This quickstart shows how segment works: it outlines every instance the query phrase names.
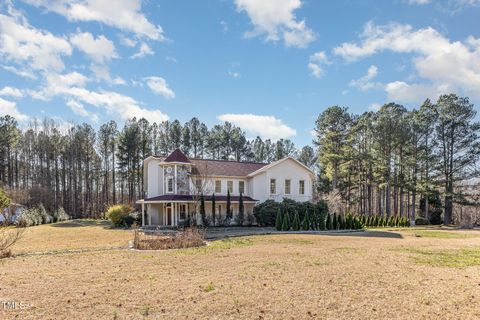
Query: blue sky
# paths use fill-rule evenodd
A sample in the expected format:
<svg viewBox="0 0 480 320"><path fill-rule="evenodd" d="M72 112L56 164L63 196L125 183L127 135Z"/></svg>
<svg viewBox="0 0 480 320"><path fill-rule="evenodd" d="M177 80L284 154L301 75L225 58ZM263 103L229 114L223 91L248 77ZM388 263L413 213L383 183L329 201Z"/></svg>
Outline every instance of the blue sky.
<svg viewBox="0 0 480 320"><path fill-rule="evenodd" d="M480 0L395 0L391 1L235 0L186 1L94 0L27 0L23 1L5 1L0 6L0 115L12 114L23 124L34 118L52 117L62 124L87 122L97 126L111 119L121 122L134 116L156 121L179 119L183 123L195 115L210 126L227 119L245 129L249 137L260 136L273 139L290 138L300 146L311 142L311 131L318 114L330 105L342 105L357 113L375 109L384 102L395 101L411 108L417 106L426 98L436 99L440 93L454 92L468 96L478 105L480 98Z"/></svg>

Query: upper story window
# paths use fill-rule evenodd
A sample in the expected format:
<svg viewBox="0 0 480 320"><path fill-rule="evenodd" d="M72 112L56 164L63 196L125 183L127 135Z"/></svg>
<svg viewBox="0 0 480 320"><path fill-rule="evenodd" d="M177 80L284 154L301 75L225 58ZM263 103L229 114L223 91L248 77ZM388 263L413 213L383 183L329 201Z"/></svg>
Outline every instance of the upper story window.
<svg viewBox="0 0 480 320"><path fill-rule="evenodd" d="M231 193L233 193L233 181L227 181L227 190Z"/></svg>
<svg viewBox="0 0 480 320"><path fill-rule="evenodd" d="M291 181L290 179L286 179L285 182L285 194L291 194Z"/></svg>
<svg viewBox="0 0 480 320"><path fill-rule="evenodd" d="M299 183L299 193L300 195L304 195L305 193L305 182L304 180L300 180Z"/></svg>
<svg viewBox="0 0 480 320"><path fill-rule="evenodd" d="M240 193L242 193L242 195L245 191L245 182L243 181L239 181L239 186L238 184L239 192Z"/></svg>
<svg viewBox="0 0 480 320"><path fill-rule="evenodd" d="M216 180L215 183L215 193L221 193L221 180Z"/></svg>
<svg viewBox="0 0 480 320"><path fill-rule="evenodd" d="M276 194L276 179L270 179L270 194Z"/></svg>
<svg viewBox="0 0 480 320"><path fill-rule="evenodd" d="M173 193L174 191L174 182L173 184L174 180L173 177L168 177L167 180L167 192L169 193Z"/></svg>
<svg viewBox="0 0 480 320"><path fill-rule="evenodd" d="M196 179L195 182L195 187L197 192L201 192L202 190L202 180L200 179Z"/></svg>

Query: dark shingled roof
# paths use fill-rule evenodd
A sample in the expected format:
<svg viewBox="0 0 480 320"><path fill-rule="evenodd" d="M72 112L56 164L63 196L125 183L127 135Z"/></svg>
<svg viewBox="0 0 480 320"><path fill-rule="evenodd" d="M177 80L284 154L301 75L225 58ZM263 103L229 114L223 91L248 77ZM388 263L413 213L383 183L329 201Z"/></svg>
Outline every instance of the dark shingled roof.
<svg viewBox="0 0 480 320"><path fill-rule="evenodd" d="M168 194L166 195L158 196L145 199L144 201L194 201L199 200L198 196L196 197L192 195L182 195ZM218 202L226 202L227 200L227 196L217 196L216 194L215 199ZM243 201L246 202L256 202L259 201L252 198L247 196L243 196ZM239 202L239 196L231 196L231 202ZM212 200L212 196L204 196L205 201L210 201Z"/></svg>
<svg viewBox="0 0 480 320"><path fill-rule="evenodd" d="M177 162L186 163L190 163L190 162L183 152L179 149L177 149L171 153L164 161L167 162Z"/></svg>
<svg viewBox="0 0 480 320"><path fill-rule="evenodd" d="M166 158L162 156L156 156L154 157L165 162L181 162L193 164L192 174L205 176L207 175L239 177L244 177L251 173L256 171L267 165L266 163L248 162L221 160L202 159L194 158L187 158L181 151L177 149Z"/></svg>

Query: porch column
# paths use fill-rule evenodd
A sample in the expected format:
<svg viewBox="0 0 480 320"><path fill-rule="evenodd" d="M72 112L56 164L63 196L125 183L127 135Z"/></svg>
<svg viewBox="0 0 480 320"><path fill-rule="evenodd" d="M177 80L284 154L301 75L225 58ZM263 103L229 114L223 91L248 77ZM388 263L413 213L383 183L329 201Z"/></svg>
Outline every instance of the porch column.
<svg viewBox="0 0 480 320"><path fill-rule="evenodd" d="M151 225L152 224L151 221L151 214L148 214L148 224ZM148 208L152 205L148 204L147 204L147 210L148 212Z"/></svg>
<svg viewBox="0 0 480 320"><path fill-rule="evenodd" d="M171 226L175 225L174 224L174 219L173 221L174 217L174 203L171 203L171 209L170 213L171 219Z"/></svg>
<svg viewBox="0 0 480 320"><path fill-rule="evenodd" d="M146 225L145 224L145 215L144 206L144 202L141 203L142 217L142 226Z"/></svg>

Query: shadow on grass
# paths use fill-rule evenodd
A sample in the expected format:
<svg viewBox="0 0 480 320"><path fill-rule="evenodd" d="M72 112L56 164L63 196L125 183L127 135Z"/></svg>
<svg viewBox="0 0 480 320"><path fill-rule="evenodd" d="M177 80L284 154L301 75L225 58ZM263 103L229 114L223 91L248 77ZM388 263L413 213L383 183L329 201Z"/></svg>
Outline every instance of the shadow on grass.
<svg viewBox="0 0 480 320"><path fill-rule="evenodd" d="M355 232L341 233L328 233L322 234L320 235L333 236L340 236L345 237L343 236L354 237L361 237L382 238L388 238L399 239L403 239L402 235L398 233L389 231L375 231L370 230L366 231Z"/></svg>
<svg viewBox="0 0 480 320"><path fill-rule="evenodd" d="M85 227L98 226L102 227L106 229L111 229L113 228L109 222L110 221L103 220L83 219L79 219L77 220L73 220L51 224L52 227L61 228L72 228Z"/></svg>

